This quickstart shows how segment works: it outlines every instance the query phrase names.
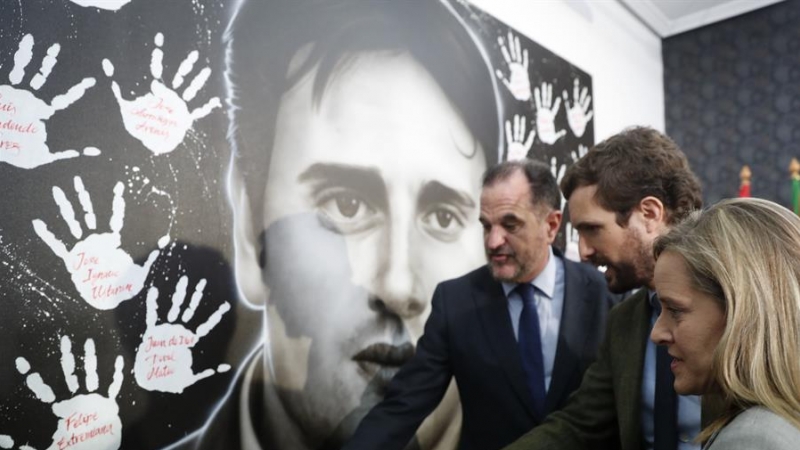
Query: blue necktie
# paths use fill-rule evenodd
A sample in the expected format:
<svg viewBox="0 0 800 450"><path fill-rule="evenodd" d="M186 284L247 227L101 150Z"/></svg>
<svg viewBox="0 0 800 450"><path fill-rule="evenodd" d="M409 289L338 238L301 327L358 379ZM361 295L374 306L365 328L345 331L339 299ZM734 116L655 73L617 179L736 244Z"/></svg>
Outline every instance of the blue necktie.
<svg viewBox="0 0 800 450"><path fill-rule="evenodd" d="M674 375L669 367L672 359L668 354L667 347L659 345L656 349L656 375L654 409L654 450L676 450L678 445L677 412L677 396L674 390ZM660 312L660 307L656 307L657 312Z"/></svg>
<svg viewBox="0 0 800 450"><path fill-rule="evenodd" d="M528 283L522 283L515 288L523 300L523 307L519 321L518 334L518 339L523 369L526 375L526 381L531 392L535 411L540 420L544 417L546 392L545 387L545 374L541 341L539 319L534 294L535 287Z"/></svg>

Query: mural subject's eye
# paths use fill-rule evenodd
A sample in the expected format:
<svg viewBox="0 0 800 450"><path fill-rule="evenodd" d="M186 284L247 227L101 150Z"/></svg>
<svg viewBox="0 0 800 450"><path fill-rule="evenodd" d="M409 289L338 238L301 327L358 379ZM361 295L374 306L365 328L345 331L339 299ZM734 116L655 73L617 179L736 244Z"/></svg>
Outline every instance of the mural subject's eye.
<svg viewBox="0 0 800 450"><path fill-rule="evenodd" d="M364 203L353 196L345 194L334 197L335 204L339 214L347 218L352 218L362 210Z"/></svg>
<svg viewBox="0 0 800 450"><path fill-rule="evenodd" d="M318 214L325 225L335 231L345 234L354 233L368 229L380 220L379 213L370 203L356 192L348 189L338 188L320 192L316 204Z"/></svg>
<svg viewBox="0 0 800 450"><path fill-rule="evenodd" d="M423 229L436 239L446 242L451 242L457 239L464 228L466 221L465 214L457 208L451 205L438 204L440 205L435 205L424 213L421 218Z"/></svg>

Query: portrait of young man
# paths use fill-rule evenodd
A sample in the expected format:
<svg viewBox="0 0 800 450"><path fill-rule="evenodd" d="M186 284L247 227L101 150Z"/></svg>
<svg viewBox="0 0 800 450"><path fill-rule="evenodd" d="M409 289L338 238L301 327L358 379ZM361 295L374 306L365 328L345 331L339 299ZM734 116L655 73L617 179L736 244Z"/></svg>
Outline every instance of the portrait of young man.
<svg viewBox="0 0 800 450"><path fill-rule="evenodd" d="M313 1L247 0L233 13L226 36L226 65L232 157L228 184L234 217L235 272L240 293L249 304L264 307L265 329L262 348L248 362L230 395L193 444L198 448L339 449L369 410L382 399L392 376L411 358L429 313L432 293L438 282L458 276L484 263L478 214L482 172L497 161L502 142L494 76L471 34L444 2L336 0ZM443 401L418 432L410 448L455 448L460 424L459 400L452 385Z"/></svg>

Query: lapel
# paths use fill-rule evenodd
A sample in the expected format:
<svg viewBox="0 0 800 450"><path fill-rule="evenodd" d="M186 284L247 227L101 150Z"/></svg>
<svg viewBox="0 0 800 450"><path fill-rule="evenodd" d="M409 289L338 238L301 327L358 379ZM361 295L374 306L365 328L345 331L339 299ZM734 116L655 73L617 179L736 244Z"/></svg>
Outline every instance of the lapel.
<svg viewBox="0 0 800 450"><path fill-rule="evenodd" d="M483 271L473 287L475 294L473 298L476 303L476 310L485 335L491 349L504 371L509 383L523 404L531 419L537 421L542 419L536 417L532 403L532 398L526 383L517 342L515 338L508 310L507 300L501 284L492 277L488 268Z"/></svg>
<svg viewBox="0 0 800 450"><path fill-rule="evenodd" d="M619 324L625 328L608 331L613 334L612 343L617 342L616 348L624 350L611 357L615 365L619 365L619 370L615 370L614 383L617 394L617 411L623 448L636 449L641 448L641 423L642 387L646 346L649 341L650 319L652 313L648 298L648 292L647 288L642 288L627 301L633 302L631 314L627 323ZM636 351L623 351L634 347L626 342L634 342Z"/></svg>
<svg viewBox="0 0 800 450"><path fill-rule="evenodd" d="M585 346L589 333L585 332L592 327L598 306L588 304L591 300L590 291L587 287L588 281L579 270L576 264L561 258L564 266L564 298L555 358L550 385L547 394L545 407L547 412L553 411L569 393L569 383L572 378L571 374L576 370L580 361L581 351ZM556 256L561 257L561 253L554 249Z"/></svg>

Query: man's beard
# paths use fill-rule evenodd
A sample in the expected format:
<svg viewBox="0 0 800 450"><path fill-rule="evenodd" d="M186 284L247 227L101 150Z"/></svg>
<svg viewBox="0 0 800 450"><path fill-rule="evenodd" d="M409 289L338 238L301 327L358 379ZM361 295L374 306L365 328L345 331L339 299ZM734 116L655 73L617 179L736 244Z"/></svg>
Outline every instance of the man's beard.
<svg viewBox="0 0 800 450"><path fill-rule="evenodd" d="M612 262L598 255L590 256L590 262L597 266L606 266L606 279L608 283L608 289L612 292L618 294L627 292L640 287L649 285L653 275L655 262L651 252L653 250L643 244L640 234L633 230L629 230L622 247L631 249L620 261ZM613 278L608 277L613 273Z"/></svg>
<svg viewBox="0 0 800 450"><path fill-rule="evenodd" d="M508 255L507 263L503 266L507 266L509 262L513 261L515 263L516 269L511 276L501 276L495 266L490 259L492 254L487 254L487 259L489 259L487 266L491 272L494 279L500 282L517 283L522 276L527 273L528 269L527 265L520 263L515 254L513 255Z"/></svg>

